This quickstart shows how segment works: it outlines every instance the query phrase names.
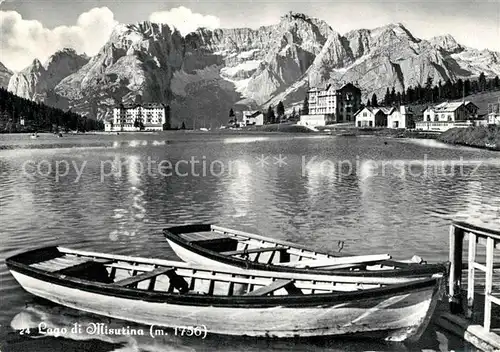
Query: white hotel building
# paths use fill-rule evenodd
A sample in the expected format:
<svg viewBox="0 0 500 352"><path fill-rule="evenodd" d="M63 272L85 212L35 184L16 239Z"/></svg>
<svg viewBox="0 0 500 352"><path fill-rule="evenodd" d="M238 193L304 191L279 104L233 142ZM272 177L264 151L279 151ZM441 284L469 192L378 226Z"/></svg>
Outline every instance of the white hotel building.
<svg viewBox="0 0 500 352"><path fill-rule="evenodd" d="M359 109L361 105L361 93L360 89L351 83L348 83L337 89L330 83L324 89L320 88L311 88L308 92L308 99L309 111L307 115L302 115L299 124L312 127L319 126L323 126L336 123L347 123L354 122L354 115Z"/></svg>
<svg viewBox="0 0 500 352"><path fill-rule="evenodd" d="M141 123L144 125L143 131L159 131L163 130L163 126L167 118L167 107L165 104L155 103L148 103L146 104L121 104L113 108L113 117L111 121L105 122L105 131L113 132L130 131L138 131L142 129L137 125Z"/></svg>

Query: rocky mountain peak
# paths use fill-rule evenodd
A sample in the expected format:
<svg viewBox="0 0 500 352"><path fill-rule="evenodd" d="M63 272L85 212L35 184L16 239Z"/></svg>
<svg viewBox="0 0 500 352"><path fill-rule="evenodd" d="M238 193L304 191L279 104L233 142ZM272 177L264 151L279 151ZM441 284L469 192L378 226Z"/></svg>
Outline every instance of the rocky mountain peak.
<svg viewBox="0 0 500 352"><path fill-rule="evenodd" d="M59 50L49 57L47 61L43 65L45 69L48 69L54 65L57 65L65 61L73 61L80 65L80 67L87 62L88 62L89 58L86 54L78 54L74 49L70 48L64 48Z"/></svg>
<svg viewBox="0 0 500 352"><path fill-rule="evenodd" d="M77 71L87 63L89 59L84 55L77 54L75 50L66 48L58 51L49 57L43 65L37 57L31 64L20 72L13 75L10 79L8 85L8 90L15 94L28 99L37 100L45 100L47 93L55 88L56 85L64 78Z"/></svg>
<svg viewBox="0 0 500 352"><path fill-rule="evenodd" d="M7 88L10 79L13 74L13 72L11 71L5 66L0 61L0 87L3 88Z"/></svg>
<svg viewBox="0 0 500 352"><path fill-rule="evenodd" d="M303 13L293 12L294 11L289 11L289 12L281 16L281 20L297 19L306 20L310 20L310 17L307 15Z"/></svg>
<svg viewBox="0 0 500 352"><path fill-rule="evenodd" d="M461 51L463 48L455 39L452 35L448 34L440 36L438 36L433 37L429 40L432 45L437 48L445 51L451 53Z"/></svg>
<svg viewBox="0 0 500 352"><path fill-rule="evenodd" d="M37 72L43 69L45 69L44 68L41 62L38 58L35 58L30 66L27 67L20 72L26 73Z"/></svg>
<svg viewBox="0 0 500 352"><path fill-rule="evenodd" d="M295 30L299 29L311 31L312 33L316 33L320 34L326 39L332 32L336 33L332 29L326 22L320 19L308 16L302 13L289 12L281 17L281 19L277 27L283 30Z"/></svg>
<svg viewBox="0 0 500 352"><path fill-rule="evenodd" d="M13 72L6 67L1 61L0 64L0 72L3 72L12 74Z"/></svg>
<svg viewBox="0 0 500 352"><path fill-rule="evenodd" d="M418 41L405 26L401 23L394 23L384 26L380 27L370 30L370 34L372 38L376 41L390 41L395 39L402 40L406 40L412 42L418 42Z"/></svg>

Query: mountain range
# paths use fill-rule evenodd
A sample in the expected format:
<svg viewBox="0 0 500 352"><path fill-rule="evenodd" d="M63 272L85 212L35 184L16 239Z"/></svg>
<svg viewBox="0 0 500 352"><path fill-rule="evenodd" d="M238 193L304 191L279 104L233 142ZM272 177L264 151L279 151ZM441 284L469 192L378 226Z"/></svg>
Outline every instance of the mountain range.
<svg viewBox="0 0 500 352"><path fill-rule="evenodd" d="M381 98L389 86L399 91L409 86L424 85L430 76L434 82L478 77L482 71L488 76L500 75L500 53L488 50L479 50L462 46L450 35L438 36L429 40L417 39L402 23L392 24L378 28L353 30L342 35L338 33L324 21L301 14L291 13L281 17L278 24L252 29L246 28L209 30L201 28L184 36L168 25L148 22L117 26L107 42L94 57L89 58L69 49L57 52L43 65L37 60L24 70L11 76L7 88L18 95L101 119L111 117L111 107L121 102L164 102L170 104L174 123L198 120L226 122L229 110L265 108L283 101L286 107L302 102L308 87L353 82L361 88L364 100L375 92ZM6 78L12 74L0 64L0 85L5 86Z"/></svg>

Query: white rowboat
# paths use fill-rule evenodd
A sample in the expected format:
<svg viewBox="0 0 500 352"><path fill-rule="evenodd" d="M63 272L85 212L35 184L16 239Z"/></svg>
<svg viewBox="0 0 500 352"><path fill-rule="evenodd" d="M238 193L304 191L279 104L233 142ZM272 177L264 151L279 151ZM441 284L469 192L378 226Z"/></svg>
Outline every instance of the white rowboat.
<svg viewBox="0 0 500 352"><path fill-rule="evenodd" d="M71 308L106 316L149 325L169 327L205 327L208 333L286 338L350 335L359 335L399 341L418 338L428 324L441 292L442 278L431 278L415 280L402 284L383 284L375 282L372 278L356 278L332 275L328 280L323 276L292 273L272 273L263 271L239 269L223 270L181 262L82 251L59 247L47 247L19 254L5 260L10 272L25 290L35 295Z"/></svg>
<svg viewBox="0 0 500 352"><path fill-rule="evenodd" d="M297 244L209 224L196 224L168 228L163 230L164 235L169 244L179 258L186 262L213 266L226 269L235 268L242 268L280 272L288 272L327 275L340 275L358 277L372 277L382 281L386 278L392 278L397 282L404 282L418 278L429 277L436 274L440 275L448 270L448 263L431 264L402 262L391 260L390 254L374 254L357 256L319 252Z"/></svg>

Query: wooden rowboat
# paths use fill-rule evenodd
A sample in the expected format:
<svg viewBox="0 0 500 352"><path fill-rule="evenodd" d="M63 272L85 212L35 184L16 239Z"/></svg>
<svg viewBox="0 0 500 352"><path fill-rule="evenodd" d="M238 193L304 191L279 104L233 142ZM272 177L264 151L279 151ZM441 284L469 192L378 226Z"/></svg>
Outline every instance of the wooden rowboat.
<svg viewBox="0 0 500 352"><path fill-rule="evenodd" d="M403 284L390 284L390 277L383 284L371 278L358 278L342 276L324 276L289 273L274 273L245 269L220 270L183 262L97 253L58 247L47 247L16 255L6 260L10 272L25 290L35 295L69 307L92 313L158 327L185 327L204 330L208 333L286 338L346 335L360 335L399 341L418 338L427 325L442 291L442 278L419 279Z"/></svg>
<svg viewBox="0 0 500 352"><path fill-rule="evenodd" d="M273 239L258 235L208 224L195 224L168 228L163 230L164 235L177 256L184 261L204 265L209 265L222 268L232 268L236 267L250 269L300 273L376 277L398 277L402 283L415 278L430 276L447 272L448 263L426 264L394 261L389 254L354 256L317 252L294 243Z"/></svg>

